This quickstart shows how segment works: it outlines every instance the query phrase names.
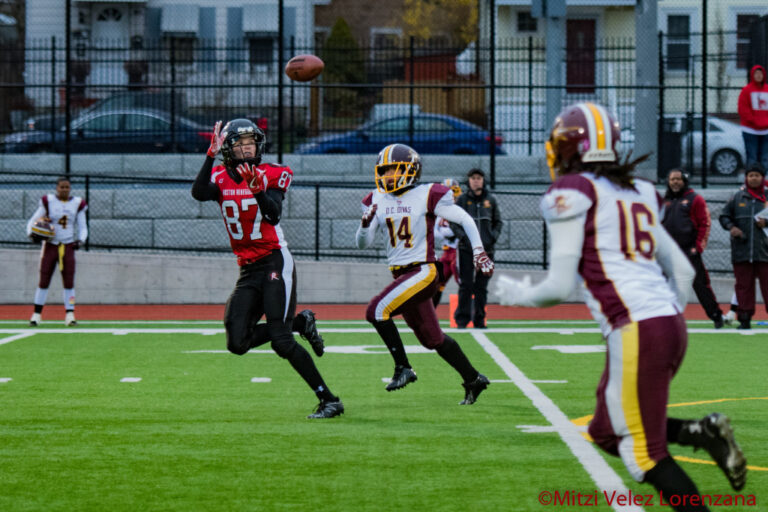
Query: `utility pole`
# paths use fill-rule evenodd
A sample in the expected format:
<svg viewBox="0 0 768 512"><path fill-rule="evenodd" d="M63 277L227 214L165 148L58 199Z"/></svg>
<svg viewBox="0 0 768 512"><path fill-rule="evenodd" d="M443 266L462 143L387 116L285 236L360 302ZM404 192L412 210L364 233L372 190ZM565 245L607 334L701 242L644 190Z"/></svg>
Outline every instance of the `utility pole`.
<svg viewBox="0 0 768 512"><path fill-rule="evenodd" d="M532 0L532 17L543 19L545 23L546 39L546 115L545 126L549 126L562 109L562 88L564 83L563 76L565 36L565 27L566 5L565 0ZM530 104L529 109L534 107Z"/></svg>

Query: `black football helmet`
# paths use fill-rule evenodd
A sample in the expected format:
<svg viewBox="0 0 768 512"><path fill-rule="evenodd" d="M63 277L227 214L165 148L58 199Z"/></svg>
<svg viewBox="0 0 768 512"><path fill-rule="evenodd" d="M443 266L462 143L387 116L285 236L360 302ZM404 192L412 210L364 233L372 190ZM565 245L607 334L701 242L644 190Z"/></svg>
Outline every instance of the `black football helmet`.
<svg viewBox="0 0 768 512"><path fill-rule="evenodd" d="M393 193L413 186L420 180L422 167L419 154L409 146L397 143L386 146L379 154L375 168L375 181L378 190L383 193ZM395 170L393 175L383 176L391 169Z"/></svg>
<svg viewBox="0 0 768 512"><path fill-rule="evenodd" d="M242 163L248 163L252 165L259 165L266 146L266 135L257 125L248 119L241 118L229 121L223 129L224 139L222 143L221 152L223 163L228 169L233 169ZM254 157L244 159L236 157L234 151L234 145L242 136L253 136L256 146L256 151Z"/></svg>

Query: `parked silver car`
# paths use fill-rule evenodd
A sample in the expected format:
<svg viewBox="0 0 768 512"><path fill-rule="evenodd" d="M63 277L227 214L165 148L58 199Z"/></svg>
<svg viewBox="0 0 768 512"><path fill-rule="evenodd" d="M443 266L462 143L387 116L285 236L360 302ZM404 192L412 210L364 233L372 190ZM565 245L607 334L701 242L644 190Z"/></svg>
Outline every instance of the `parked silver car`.
<svg viewBox="0 0 768 512"><path fill-rule="evenodd" d="M714 117L708 117L707 132L707 160L709 164L709 171L724 176L731 176L736 174L743 166L746 159L746 153L740 126L730 121ZM701 116L694 116L692 130L684 131L681 149L682 163L685 168L691 160L691 149L692 151L692 167L696 170L702 170L702 120ZM684 128L685 121L684 117L681 121Z"/></svg>

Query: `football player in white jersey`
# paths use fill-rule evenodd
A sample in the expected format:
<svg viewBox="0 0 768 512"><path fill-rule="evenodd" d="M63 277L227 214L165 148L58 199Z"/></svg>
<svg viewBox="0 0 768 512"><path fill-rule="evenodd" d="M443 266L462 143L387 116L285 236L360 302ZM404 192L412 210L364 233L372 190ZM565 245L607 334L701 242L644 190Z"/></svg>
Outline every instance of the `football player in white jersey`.
<svg viewBox="0 0 768 512"><path fill-rule="evenodd" d="M444 290L448 281L453 276L458 284L459 278L457 266L457 250L459 241L452 229L449 222L445 219L437 217L434 230L436 247L442 247L442 252L438 262L442 264L442 272L439 272L438 290L433 297L433 303L436 308L439 304ZM462 193L461 187L458 181L451 178L443 180L442 184L451 189L455 201Z"/></svg>
<svg viewBox="0 0 768 512"><path fill-rule="evenodd" d="M377 330L395 361L394 376L386 387L387 392L399 389L418 379L408 359L392 316L401 314L424 347L434 350L462 376L465 395L460 404L471 405L489 384L489 380L474 368L456 341L441 330L432 300L438 286L438 274L434 246L434 227L437 216L462 225L470 239L474 250L474 262L478 270L490 276L493 271L493 263L485 252L475 223L464 210L454 204L452 190L441 184L418 184L421 173L421 161L418 153L405 144L392 144L381 150L375 169L375 179L377 190L370 193L363 199L363 216L356 234L357 247L364 248L372 246L377 230L385 233L388 264L395 280L368 303L366 318Z"/></svg>
<svg viewBox="0 0 768 512"><path fill-rule="evenodd" d="M46 194L40 199L38 207L27 223L27 235L36 243L42 243L39 271L39 281L34 298L34 311L30 320L30 326L38 326L42 320L42 311L45 304L51 279L57 264L62 275L63 287L63 299L65 307L65 326L77 325L74 314L75 302L75 293L74 280L76 263L75 252L86 240L88 235L86 216L87 204L81 197L70 196L71 184L68 178L60 177L57 181L55 194ZM53 228L52 236L44 239L37 234L36 224L42 219L50 223Z"/></svg>
<svg viewBox="0 0 768 512"><path fill-rule="evenodd" d="M694 498L700 496L696 486L668 453L667 442L705 448L726 475L734 489L742 489L746 478L746 460L734 438L728 417L715 412L698 421L666 417L670 382L681 363L687 346L687 331L682 313L695 272L678 246L661 226L659 210L663 201L651 182L633 178L632 171L646 157L620 163L617 149L620 131L618 122L603 106L592 103L578 103L562 111L555 121L547 145L547 157L554 182L541 200L541 209L552 239L550 271L543 281L533 286L527 277L520 282L503 276L495 289L503 304L536 307L553 305L566 300L578 284L595 318L600 321L607 344L606 366L597 391L597 406L588 432L598 445L612 455L620 456L634 479L651 484L666 496L682 495ZM707 510L696 506L676 510Z"/></svg>

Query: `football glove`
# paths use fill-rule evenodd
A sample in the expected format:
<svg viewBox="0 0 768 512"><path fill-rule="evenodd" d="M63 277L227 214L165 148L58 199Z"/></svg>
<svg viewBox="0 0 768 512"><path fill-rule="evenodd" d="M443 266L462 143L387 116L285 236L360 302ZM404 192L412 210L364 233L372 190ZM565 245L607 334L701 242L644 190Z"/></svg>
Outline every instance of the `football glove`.
<svg viewBox="0 0 768 512"><path fill-rule="evenodd" d="M376 213L377 208L377 204L371 204L366 210L363 215L361 220L361 224L363 228L368 228L370 225Z"/></svg>
<svg viewBox="0 0 768 512"><path fill-rule="evenodd" d="M494 292L499 298L502 305L518 305L522 302L522 298L531 287L531 281L530 276L525 275L521 281L504 276L500 276L496 281Z"/></svg>
<svg viewBox="0 0 768 512"><path fill-rule="evenodd" d="M81 242L79 240L74 242L73 241L73 246L74 250L79 250L81 246Z"/></svg>
<svg viewBox="0 0 768 512"><path fill-rule="evenodd" d="M494 264L482 247L477 247L473 249L473 262L476 270L481 272L485 276L489 277L492 276L494 268Z"/></svg>
<svg viewBox="0 0 768 512"><path fill-rule="evenodd" d="M242 163L236 167L236 171L247 184L251 191L255 195L268 189L268 179L265 172L259 169L257 165L251 165L247 163Z"/></svg>
<svg viewBox="0 0 768 512"><path fill-rule="evenodd" d="M210 145L207 151L207 155L214 159L219 152L222 146L225 136L225 135L220 133L221 129L222 121L217 121L214 126L213 134L212 135Z"/></svg>

